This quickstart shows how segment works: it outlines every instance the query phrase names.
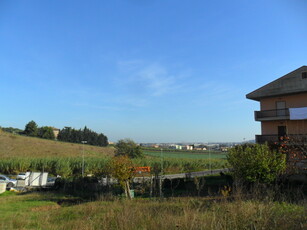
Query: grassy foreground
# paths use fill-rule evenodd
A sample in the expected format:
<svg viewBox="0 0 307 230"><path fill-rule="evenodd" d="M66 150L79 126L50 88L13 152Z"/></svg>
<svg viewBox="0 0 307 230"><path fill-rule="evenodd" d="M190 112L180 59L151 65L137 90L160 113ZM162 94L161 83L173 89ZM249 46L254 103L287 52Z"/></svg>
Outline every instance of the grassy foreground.
<svg viewBox="0 0 307 230"><path fill-rule="evenodd" d="M0 205L1 209L0 224L0 229L79 229L83 230L98 229L124 229L128 230L147 229L157 229L161 230L166 229L184 229L188 230L197 229L296 229L307 229L306 204L296 204L280 203L269 201L236 200L232 201L203 198L174 198L158 200L154 199L135 199L131 201L122 199L113 198L112 200L102 199L98 201L79 203L75 198L65 197L51 193L34 193L22 195L11 194L10 192L0 195Z"/></svg>

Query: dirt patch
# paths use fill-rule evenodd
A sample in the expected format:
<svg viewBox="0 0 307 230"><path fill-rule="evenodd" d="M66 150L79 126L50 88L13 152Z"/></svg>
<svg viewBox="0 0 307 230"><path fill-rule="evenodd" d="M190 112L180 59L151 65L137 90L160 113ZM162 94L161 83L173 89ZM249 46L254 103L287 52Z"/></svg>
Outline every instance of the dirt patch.
<svg viewBox="0 0 307 230"><path fill-rule="evenodd" d="M48 211L52 210L59 209L61 206L57 204L54 205L42 206L31 208L31 211Z"/></svg>
<svg viewBox="0 0 307 230"><path fill-rule="evenodd" d="M81 199L62 199L63 200L59 200L57 203L58 205L63 206L68 206L77 205L85 202Z"/></svg>

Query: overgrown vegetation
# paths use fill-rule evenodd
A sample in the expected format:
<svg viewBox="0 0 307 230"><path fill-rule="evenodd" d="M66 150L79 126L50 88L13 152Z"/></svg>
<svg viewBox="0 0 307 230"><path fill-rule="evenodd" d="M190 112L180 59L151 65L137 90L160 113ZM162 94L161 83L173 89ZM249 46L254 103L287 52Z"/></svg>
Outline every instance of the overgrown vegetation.
<svg viewBox="0 0 307 230"><path fill-rule="evenodd" d="M0 217L0 229L84 229L82 230L103 229L110 230L115 229L123 229L127 230L144 229L160 230L167 229L182 229L186 230L215 229L276 229L280 230L297 229L307 229L306 203L295 204L295 203L276 202L269 200L246 199L239 196L234 196L233 200L213 198L186 198L154 199L144 199L124 200L113 197L107 198L102 198L98 201L84 202L76 197L67 197L59 194L47 193L32 193L23 195L0 195L0 207L3 214Z"/></svg>
<svg viewBox="0 0 307 230"><path fill-rule="evenodd" d="M28 170L35 171L41 171L43 170L53 175L60 175L64 177L79 176L81 175L82 165L82 157L56 157L34 158L25 158L15 157L13 158L0 159L0 173L15 175L20 172L24 172ZM163 162L164 173L171 173L190 172L204 170L211 168L213 169L226 167L226 161L218 160L203 160L181 159L173 159L164 159ZM87 157L85 160L85 173L97 176L101 176L106 174L106 164L110 158L108 157L101 158L93 157ZM161 165L161 160L158 158L145 158L141 159L132 159L134 166L148 166L153 167L156 165Z"/></svg>
<svg viewBox="0 0 307 230"><path fill-rule="evenodd" d="M305 136L301 135L293 135L290 137L286 136L280 138L280 141L273 144L272 143L270 147L286 155L287 161L287 173L289 174L302 173L306 172L306 166L303 166L305 165L300 163L307 160L307 139Z"/></svg>

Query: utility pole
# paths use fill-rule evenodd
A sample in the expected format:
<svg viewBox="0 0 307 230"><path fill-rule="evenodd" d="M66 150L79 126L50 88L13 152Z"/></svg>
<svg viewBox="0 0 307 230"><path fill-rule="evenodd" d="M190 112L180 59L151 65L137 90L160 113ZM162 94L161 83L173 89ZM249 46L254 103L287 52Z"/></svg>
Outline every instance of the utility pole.
<svg viewBox="0 0 307 230"><path fill-rule="evenodd" d="M210 147L208 144L209 154L209 168L212 173L211 160L211 154Z"/></svg>
<svg viewBox="0 0 307 230"><path fill-rule="evenodd" d="M160 153L161 159L161 176L163 173L163 150L161 147L161 155Z"/></svg>
<svg viewBox="0 0 307 230"><path fill-rule="evenodd" d="M83 149L82 160L82 177L84 177L84 144L88 143L86 142L88 141L81 141L82 145L83 145Z"/></svg>
<svg viewBox="0 0 307 230"><path fill-rule="evenodd" d="M159 189L160 197L163 197L162 190L162 182L163 168L163 150L161 147L161 155L160 153L161 157L161 173L160 178Z"/></svg>

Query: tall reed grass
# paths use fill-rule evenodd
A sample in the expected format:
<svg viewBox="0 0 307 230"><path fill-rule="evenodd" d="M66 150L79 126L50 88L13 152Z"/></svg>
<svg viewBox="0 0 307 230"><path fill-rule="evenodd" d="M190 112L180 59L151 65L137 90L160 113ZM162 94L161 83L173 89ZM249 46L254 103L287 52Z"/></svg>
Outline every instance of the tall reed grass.
<svg viewBox="0 0 307 230"><path fill-rule="evenodd" d="M3 159L0 160L0 173L14 175L18 174L20 172L24 172L28 170L33 171L43 171L48 172L53 175L60 175L64 177L76 176L81 175L82 165L82 157L74 158L53 157L39 158L21 158L17 158ZM133 159L134 166L147 166L154 167L163 165L163 169L165 173L173 173L197 171L209 169L210 167L213 169L226 167L226 160L217 159L209 161L210 160L177 159L170 158L162 160L155 158L145 158L141 159ZM85 159L85 173L100 176L105 174L106 165L110 158L106 157L102 158L89 157Z"/></svg>

